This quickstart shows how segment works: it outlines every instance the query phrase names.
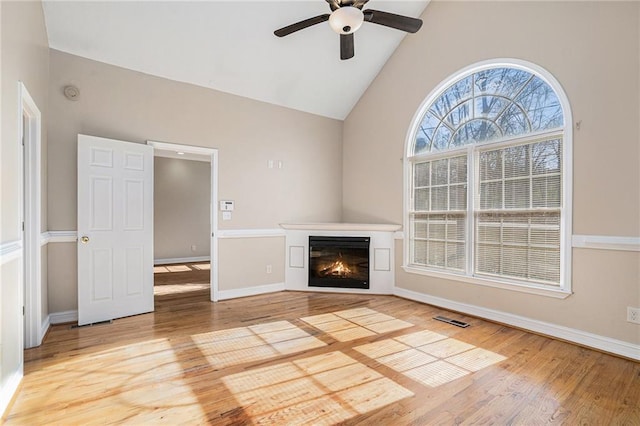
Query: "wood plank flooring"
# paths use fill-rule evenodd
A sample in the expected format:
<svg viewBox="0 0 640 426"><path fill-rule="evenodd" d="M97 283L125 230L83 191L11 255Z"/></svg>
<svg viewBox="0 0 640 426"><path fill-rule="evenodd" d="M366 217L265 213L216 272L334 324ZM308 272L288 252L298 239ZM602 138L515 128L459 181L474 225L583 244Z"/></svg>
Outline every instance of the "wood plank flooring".
<svg viewBox="0 0 640 426"><path fill-rule="evenodd" d="M211 303L206 289L156 295L156 312L117 320L110 324L72 329L69 325L53 326L41 347L25 351L25 376L19 392L5 420L7 424L276 424L369 424L390 425L471 424L603 424L640 425L640 364L511 328L391 296L284 292ZM431 319L438 314L469 322L472 326L463 329Z"/></svg>

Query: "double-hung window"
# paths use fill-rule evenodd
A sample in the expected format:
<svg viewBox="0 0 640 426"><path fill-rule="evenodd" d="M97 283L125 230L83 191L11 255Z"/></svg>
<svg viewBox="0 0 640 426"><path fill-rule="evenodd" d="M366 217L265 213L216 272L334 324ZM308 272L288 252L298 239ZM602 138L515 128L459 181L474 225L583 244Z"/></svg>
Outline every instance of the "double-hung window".
<svg viewBox="0 0 640 426"><path fill-rule="evenodd" d="M407 183L405 269L411 272L454 274L464 280L490 285L569 292L570 262L570 166L571 127L567 101L556 81L544 71L520 64L499 63L473 67L448 80L425 101L413 125L407 150L406 163Z"/></svg>

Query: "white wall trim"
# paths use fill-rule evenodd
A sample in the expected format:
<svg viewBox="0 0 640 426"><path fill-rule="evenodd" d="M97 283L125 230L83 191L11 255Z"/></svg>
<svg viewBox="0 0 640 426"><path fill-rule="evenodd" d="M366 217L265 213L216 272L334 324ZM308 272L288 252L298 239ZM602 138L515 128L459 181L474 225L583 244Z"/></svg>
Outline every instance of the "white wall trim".
<svg viewBox="0 0 640 426"><path fill-rule="evenodd" d="M278 228L271 228L267 229L234 229L218 230L218 238L224 239L235 238L252 238L275 237L285 237L286 233L285 230Z"/></svg>
<svg viewBox="0 0 640 426"><path fill-rule="evenodd" d="M172 264L185 263L206 262L210 262L210 256L202 256L198 257L173 258L154 259L154 265L161 265Z"/></svg>
<svg viewBox="0 0 640 426"><path fill-rule="evenodd" d="M263 294L284 291L285 289L285 283L277 283L275 284L270 284L251 287L244 288L240 289L224 290L218 290L218 300L224 300Z"/></svg>
<svg viewBox="0 0 640 426"><path fill-rule="evenodd" d="M39 337L39 342L42 343L42 341L49 329L51 324L50 319L50 315L47 315L44 319L41 326Z"/></svg>
<svg viewBox="0 0 640 426"><path fill-rule="evenodd" d="M0 264L4 264L22 257L22 250L23 248L21 239L16 241L12 241L5 243L0 244Z"/></svg>
<svg viewBox="0 0 640 426"><path fill-rule="evenodd" d="M381 232L393 232L400 229L401 225L397 224L355 223L333 222L312 223L281 223L280 226L286 230L311 231L339 231L358 232L362 231Z"/></svg>
<svg viewBox="0 0 640 426"><path fill-rule="evenodd" d="M40 239L41 246L50 243L58 243L71 242L75 243L77 240L77 231L48 231L41 234L41 241Z"/></svg>
<svg viewBox="0 0 640 426"><path fill-rule="evenodd" d="M21 156L21 190L23 254L24 258L23 281L24 313L24 349L39 346L41 342L42 302L42 278L40 233L41 229L41 129L42 125L41 112L23 82L19 81L18 85L19 99L19 136L18 144L22 145Z"/></svg>
<svg viewBox="0 0 640 426"><path fill-rule="evenodd" d="M545 335L557 338L640 361L640 345L614 339L586 332L504 312L458 302L451 300L428 295L397 287L393 290L395 295L404 298L467 314L476 316L508 325L528 330Z"/></svg>
<svg viewBox="0 0 640 426"><path fill-rule="evenodd" d="M640 252L640 237L626 237L614 236L592 235L573 235L572 240L572 247L577 248L602 249L606 250L633 251Z"/></svg>
<svg viewBox="0 0 640 426"><path fill-rule="evenodd" d="M0 417L4 417L6 411L12 399L18 388L23 377L23 364L21 363L18 369L12 373L10 377L6 380L5 384L0 391Z"/></svg>
<svg viewBox="0 0 640 426"><path fill-rule="evenodd" d="M146 143L154 148L154 152L157 150L164 150L173 152L178 151L185 153L209 157L208 160L210 162L211 156L216 149L212 148L203 147L165 142L147 140ZM182 158L177 156L172 158ZM204 159L200 161L208 161Z"/></svg>
<svg viewBox="0 0 640 426"><path fill-rule="evenodd" d="M78 318L78 310L68 310L70 311L57 312L49 314L49 321L51 325L66 323L73 322L77 322Z"/></svg>

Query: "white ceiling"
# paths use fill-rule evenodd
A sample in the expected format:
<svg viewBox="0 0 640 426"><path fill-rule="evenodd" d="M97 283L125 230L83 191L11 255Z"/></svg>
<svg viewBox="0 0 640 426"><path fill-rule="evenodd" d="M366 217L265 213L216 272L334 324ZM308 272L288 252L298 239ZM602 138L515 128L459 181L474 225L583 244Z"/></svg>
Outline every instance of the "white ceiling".
<svg viewBox="0 0 640 426"><path fill-rule="evenodd" d="M189 83L332 118L344 119L405 36L404 32L365 22L355 35L355 58L345 61L339 60L339 38L325 22L282 38L273 35L274 30L306 18L331 12L325 0L251 1L76 1L44 0L44 11L50 48L149 74ZM419 18L429 0L372 0L365 7Z"/></svg>

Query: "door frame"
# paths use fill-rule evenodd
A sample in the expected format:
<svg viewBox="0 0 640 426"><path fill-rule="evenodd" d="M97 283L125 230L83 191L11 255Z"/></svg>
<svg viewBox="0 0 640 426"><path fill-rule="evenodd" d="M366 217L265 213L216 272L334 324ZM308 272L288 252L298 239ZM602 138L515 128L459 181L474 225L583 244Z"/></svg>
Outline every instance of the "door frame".
<svg viewBox="0 0 640 426"><path fill-rule="evenodd" d="M41 216L41 113L23 82L19 82L19 102L20 142L23 146L21 152L21 215L22 221L21 225L24 255L23 271L24 275L24 349L41 345L45 330L42 325L42 301Z"/></svg>
<svg viewBox="0 0 640 426"><path fill-rule="evenodd" d="M158 150L165 150L189 154L202 155L210 157L210 178L211 182L210 207L210 228L209 232L210 238L210 301L215 302L219 301L218 274L218 216L217 212L218 198L218 149L154 141L147 140L147 144Z"/></svg>

